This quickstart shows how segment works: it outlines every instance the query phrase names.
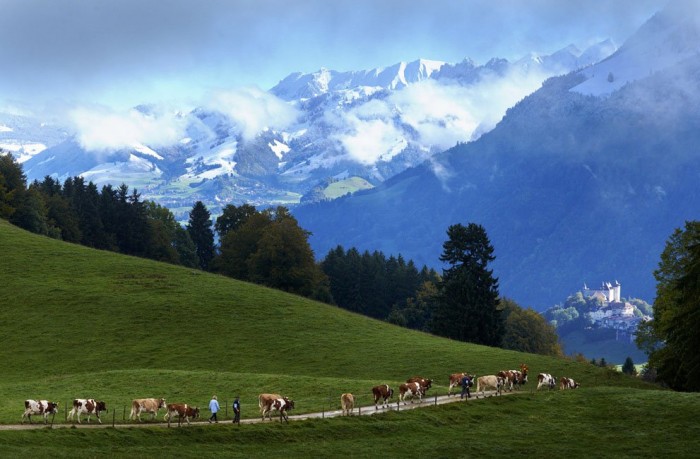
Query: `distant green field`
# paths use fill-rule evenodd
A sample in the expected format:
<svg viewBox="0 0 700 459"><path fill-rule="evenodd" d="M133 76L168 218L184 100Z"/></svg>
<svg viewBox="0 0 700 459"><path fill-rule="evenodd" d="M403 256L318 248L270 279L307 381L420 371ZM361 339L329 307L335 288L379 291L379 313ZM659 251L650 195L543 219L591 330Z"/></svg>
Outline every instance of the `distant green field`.
<svg viewBox="0 0 700 459"><path fill-rule="evenodd" d="M352 193L361 190L373 188L373 185L361 177L348 177L350 178L331 183L324 191L324 196L329 199L335 199L349 193Z"/></svg>
<svg viewBox="0 0 700 459"><path fill-rule="evenodd" d="M19 422L25 398L43 398L60 402L61 412L55 420L62 423L66 404L74 398L90 397L106 401L111 410L106 417L119 423L133 397L164 397L169 401L205 406L214 393L223 404L240 394L245 418L257 416L257 395L262 392L280 392L296 400L296 414L338 408L341 392L352 391L362 404L369 403L371 386L383 383L396 385L415 374L431 378L438 382L432 393L445 393L448 374L461 370L483 375L527 363L533 376L540 372L576 378L584 387L574 395L567 393L531 394L480 401L465 408L454 407L434 408L416 413L389 414L370 419L306 421L288 425L244 426L235 432L222 426L193 427L176 432L157 429L0 432L0 452L30 451L39 455L75 455L80 443L115 445L106 449L81 449L86 457L106 453L143 455L168 453L190 456L281 451L301 457L307 449L317 456L353 455L407 455L401 442L416 443L403 429L412 429L426 453L454 454L453 442L464 445L465 434L491 425L497 438L503 437L494 421L500 419L500 430L529 432L547 427L557 432L556 441L575 441L579 429L587 428L592 419L580 417L573 427L564 429L546 412L561 405L578 412L597 405L609 411L626 410L630 397L640 416L623 420L628 430L657 416L660 408L654 400L667 400L698 410L697 397L655 390L636 379L587 364L457 342L400 328L289 294L203 272L81 247L26 233L0 220L0 328L3 375L0 381L0 423L10 424ZM533 448L528 435L501 445L493 444L494 452ZM516 423L496 417L496 405L519 414ZM267 443L270 436L285 445L279 449ZM43 444L59 445L63 451L49 451ZM179 448L190 446L194 449L182 454Z"/></svg>

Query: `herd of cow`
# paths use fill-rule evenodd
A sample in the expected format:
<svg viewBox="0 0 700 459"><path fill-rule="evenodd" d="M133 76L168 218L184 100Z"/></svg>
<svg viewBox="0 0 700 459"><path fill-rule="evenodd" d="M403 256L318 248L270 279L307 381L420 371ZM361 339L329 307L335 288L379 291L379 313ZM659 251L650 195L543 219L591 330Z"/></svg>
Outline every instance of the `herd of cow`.
<svg viewBox="0 0 700 459"><path fill-rule="evenodd" d="M499 394L504 390L518 389L528 381L528 367L523 363L518 370L503 370L496 374L477 377L466 373L454 373L449 376L448 396L453 395L453 388L459 385L466 386L466 394L470 396L469 389L476 379L476 397L481 392L483 397L487 389L493 389ZM183 403L166 403L164 398L133 399L129 419L141 421L141 413L151 414L151 420L155 419L160 409L166 408L164 419L170 427L171 419L177 419L179 425L184 419L188 424L199 417L199 408ZM294 408L294 401L278 394L266 394L258 395L260 413L263 420L267 417L270 421L272 411L277 412L282 420L288 421L287 412ZM406 404L409 399L413 404L415 397L421 402L426 393L432 386L432 380L421 377L412 377L399 386L398 403ZM93 399L75 399L67 420L81 422L81 416L87 416L88 424L93 414L101 424L100 412L107 412L107 407L104 401L97 401ZM22 423L27 418L31 424L31 415L41 415L47 424L49 414L55 415L58 411L58 403L42 400L26 400ZM386 408L395 390L386 384L372 387L375 409L379 410L379 403ZM352 393L342 393L341 398L342 415L350 415L354 408L355 398ZM542 387L553 389L558 385L556 378L546 373L539 373L537 391ZM575 389L581 385L570 378L562 377L559 380L559 389Z"/></svg>

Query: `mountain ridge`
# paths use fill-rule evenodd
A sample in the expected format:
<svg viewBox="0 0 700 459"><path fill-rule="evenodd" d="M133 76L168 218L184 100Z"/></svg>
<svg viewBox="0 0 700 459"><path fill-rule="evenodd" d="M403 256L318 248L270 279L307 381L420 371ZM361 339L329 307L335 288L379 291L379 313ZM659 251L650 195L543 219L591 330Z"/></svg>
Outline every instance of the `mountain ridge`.
<svg viewBox="0 0 700 459"><path fill-rule="evenodd" d="M496 250L495 275L500 278L501 294L541 311L557 303L585 279L617 278L626 285L630 294L651 302L655 293L653 273L667 237L687 219L697 218L700 174L696 146L700 140L696 127L700 120L700 57L694 56L627 84L605 96L585 95L575 90L597 66L547 80L541 88L508 109L498 126L475 141L454 147L370 190L333 202L295 208L294 213L302 226L313 232L309 242L321 257L336 244L403 255L417 263L436 267L448 225L473 222L484 225Z"/></svg>

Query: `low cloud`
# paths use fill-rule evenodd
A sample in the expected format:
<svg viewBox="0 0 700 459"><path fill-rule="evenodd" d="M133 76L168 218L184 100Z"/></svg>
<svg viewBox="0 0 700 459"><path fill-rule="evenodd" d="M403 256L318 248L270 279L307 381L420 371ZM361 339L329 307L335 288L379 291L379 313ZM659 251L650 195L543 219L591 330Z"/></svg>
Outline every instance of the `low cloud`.
<svg viewBox="0 0 700 459"><path fill-rule="evenodd" d="M334 112L326 115L326 120L338 133L330 137L337 141L352 159L363 165L372 165L381 159L388 160L392 155L400 152L406 145L405 135L395 124L393 118L394 112L389 104L380 100L373 100L356 107L345 113L341 112Z"/></svg>
<svg viewBox="0 0 700 459"><path fill-rule="evenodd" d="M226 91L219 91L211 94L206 104L207 108L221 113L228 117L245 140L251 140L261 132L267 129L282 130L294 124L300 115L299 111L291 105L271 94L255 87L247 87Z"/></svg>
<svg viewBox="0 0 700 459"><path fill-rule="evenodd" d="M69 118L76 133L77 140L84 149L91 151L98 151L115 150L141 144L154 148L173 145L185 136L187 119L175 113L144 113L135 109L121 112L101 107L80 107L69 110Z"/></svg>
<svg viewBox="0 0 700 459"><path fill-rule="evenodd" d="M507 109L540 87L543 80L549 75L536 70L524 70L515 68L503 76L491 75L470 86L463 86L454 82L427 80L413 84L392 93L385 99L373 99L346 112L336 111L326 117L327 121L338 134L332 136L352 158L364 165L374 164L379 160L388 160L411 142L416 142L433 150L445 150L460 142L473 140L492 129L503 117Z"/></svg>

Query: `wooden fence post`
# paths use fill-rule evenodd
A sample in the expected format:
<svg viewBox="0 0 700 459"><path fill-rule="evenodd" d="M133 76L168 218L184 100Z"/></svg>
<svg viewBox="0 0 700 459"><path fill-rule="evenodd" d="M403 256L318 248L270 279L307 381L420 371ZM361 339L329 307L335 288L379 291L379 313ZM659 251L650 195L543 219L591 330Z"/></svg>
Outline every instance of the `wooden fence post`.
<svg viewBox="0 0 700 459"><path fill-rule="evenodd" d="M113 420L112 425L113 429L115 427L115 423L116 411L117 410L113 409Z"/></svg>
<svg viewBox="0 0 700 459"><path fill-rule="evenodd" d="M126 421L125 413L126 409L126 406L124 406L123 409L123 421Z"/></svg>

